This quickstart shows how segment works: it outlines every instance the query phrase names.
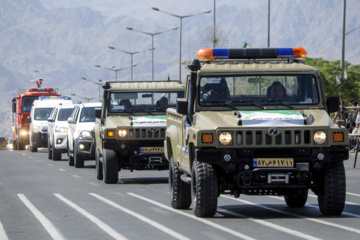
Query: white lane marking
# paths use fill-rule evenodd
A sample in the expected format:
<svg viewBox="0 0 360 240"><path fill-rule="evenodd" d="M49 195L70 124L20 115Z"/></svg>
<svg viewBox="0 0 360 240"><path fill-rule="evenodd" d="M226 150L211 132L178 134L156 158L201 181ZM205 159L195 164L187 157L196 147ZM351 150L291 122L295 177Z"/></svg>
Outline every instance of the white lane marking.
<svg viewBox="0 0 360 240"><path fill-rule="evenodd" d="M358 205L360 204L356 203L345 201L345 204L352 205ZM310 197L317 198L317 196L315 195L309 194L308 196ZM350 213L343 212L343 213L350 214ZM316 206L311 206L314 207ZM360 218L360 215L358 215L359 216Z"/></svg>
<svg viewBox="0 0 360 240"><path fill-rule="evenodd" d="M56 228L37 208L28 200L24 194L18 194L18 196L20 199L29 209L40 222L48 233L50 234L53 239L65 239L65 238Z"/></svg>
<svg viewBox="0 0 360 240"><path fill-rule="evenodd" d="M0 239L4 240L8 240L8 238L1 222L0 220Z"/></svg>
<svg viewBox="0 0 360 240"><path fill-rule="evenodd" d="M258 219L255 219L245 215L237 213L234 212L220 207L221 211L217 211L220 212L224 212L234 216L247 219L254 222L268 227L297 237L312 240L318 240L321 238L317 238L313 236L302 233L298 231L293 230L270 222Z"/></svg>
<svg viewBox="0 0 360 240"><path fill-rule="evenodd" d="M48 166L52 166L51 167L55 165L51 164L48 164Z"/></svg>
<svg viewBox="0 0 360 240"><path fill-rule="evenodd" d="M77 178L81 178L81 177L77 175L73 175L73 177Z"/></svg>
<svg viewBox="0 0 360 240"><path fill-rule="evenodd" d="M64 202L86 217L94 223L104 231L111 236L116 239L122 239L126 240L127 238L117 232L112 228L108 225L93 215L83 209L74 203L64 197L60 194L56 193L54 193L55 196Z"/></svg>
<svg viewBox="0 0 360 240"><path fill-rule="evenodd" d="M332 223L317 219L313 218L309 218L301 215L296 214L283 211L273 208L262 205L259 205L255 203L243 200L237 199L232 198L227 196L222 196L222 197L234 200L235 201L243 202L243 203L255 206L261 208L276 212L299 218L311 221L316 222L320 224L326 225L338 228L355 233L360 234L360 230L353 228L345 226L338 224Z"/></svg>
<svg viewBox="0 0 360 240"><path fill-rule="evenodd" d="M128 214L133 216L146 223L147 223L171 236L178 239L190 239L180 234L150 219L134 212L128 209L121 206L116 203L105 198L94 193L88 193L91 195L108 204L111 206L116 208Z"/></svg>
<svg viewBox="0 0 360 240"><path fill-rule="evenodd" d="M65 172L67 170L63 169L59 168L61 169L58 170Z"/></svg>
<svg viewBox="0 0 360 240"><path fill-rule="evenodd" d="M351 193L347 192L348 196L349 195L360 197L360 194Z"/></svg>
<svg viewBox="0 0 360 240"><path fill-rule="evenodd" d="M202 218L199 218L193 215L177 210L174 209L165 205L149 199L138 195L133 193L126 193L132 196L160 207L173 212L187 217L192 219L203 223L235 236L244 239L253 240L255 239L251 237L232 230L210 221Z"/></svg>
<svg viewBox="0 0 360 240"><path fill-rule="evenodd" d="M29 159L33 159L33 157L28 157Z"/></svg>
<svg viewBox="0 0 360 240"><path fill-rule="evenodd" d="M26 154L22 153L23 156L26 156Z"/></svg>

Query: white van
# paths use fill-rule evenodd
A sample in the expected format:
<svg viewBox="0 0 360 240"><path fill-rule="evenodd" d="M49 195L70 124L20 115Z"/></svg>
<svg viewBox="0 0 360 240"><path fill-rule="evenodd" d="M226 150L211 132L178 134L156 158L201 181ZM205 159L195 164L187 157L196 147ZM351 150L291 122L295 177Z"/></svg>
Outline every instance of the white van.
<svg viewBox="0 0 360 240"><path fill-rule="evenodd" d="M29 131L30 152L37 152L39 147L48 147L48 138L47 134L48 128L48 119L53 109L60 103L64 105L71 105L73 104L70 98L64 96L58 97L60 96L41 96L36 100L33 103L30 114L30 117L27 119L30 124Z"/></svg>
<svg viewBox="0 0 360 240"><path fill-rule="evenodd" d="M61 103L55 107L52 112L48 120L48 159L61 160L61 154L67 152L67 137L68 125L67 120L71 114L75 106L71 104L69 105L64 105Z"/></svg>

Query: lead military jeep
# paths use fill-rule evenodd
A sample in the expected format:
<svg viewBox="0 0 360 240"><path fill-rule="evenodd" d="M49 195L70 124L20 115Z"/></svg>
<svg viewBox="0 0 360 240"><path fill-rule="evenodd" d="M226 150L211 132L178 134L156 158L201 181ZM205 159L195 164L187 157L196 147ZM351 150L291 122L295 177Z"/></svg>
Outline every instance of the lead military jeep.
<svg viewBox="0 0 360 240"><path fill-rule="evenodd" d="M102 106L102 110L95 110L96 121L94 129L96 147L95 152L97 179L102 180L108 184L118 182L118 173L121 169L138 170L167 170L169 165L164 156L163 147L165 138L166 120L166 108L176 107L176 99L184 96L184 86L178 81L149 81L113 82L109 81L104 84L104 88Z"/></svg>
<svg viewBox="0 0 360 240"><path fill-rule="evenodd" d="M339 215L344 210L346 182L343 161L348 159L348 137L346 129L332 123L329 114L339 109L339 97L329 97L325 99L319 73L315 68L305 65L301 59L307 55L303 48L275 49L200 49L197 54L198 59L192 60L188 66L189 70L184 98L177 101L177 109L167 109L167 129L164 147L165 155L170 164L169 171L170 198L172 207L176 209L188 209L193 202L193 213L199 217L213 217L217 209L217 200L220 194L230 194L239 198L240 194L255 195L274 195L283 196L288 207L303 207L307 200L309 188L317 195L320 211L325 215Z"/></svg>

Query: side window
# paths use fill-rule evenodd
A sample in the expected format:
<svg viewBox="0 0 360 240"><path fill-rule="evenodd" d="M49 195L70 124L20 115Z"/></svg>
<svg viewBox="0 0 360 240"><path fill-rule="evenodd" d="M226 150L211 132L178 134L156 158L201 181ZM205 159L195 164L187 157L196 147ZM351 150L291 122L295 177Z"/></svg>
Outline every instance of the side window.
<svg viewBox="0 0 360 240"><path fill-rule="evenodd" d="M78 122L79 114L82 108L80 107L79 106L76 112L74 117L76 121L74 122Z"/></svg>

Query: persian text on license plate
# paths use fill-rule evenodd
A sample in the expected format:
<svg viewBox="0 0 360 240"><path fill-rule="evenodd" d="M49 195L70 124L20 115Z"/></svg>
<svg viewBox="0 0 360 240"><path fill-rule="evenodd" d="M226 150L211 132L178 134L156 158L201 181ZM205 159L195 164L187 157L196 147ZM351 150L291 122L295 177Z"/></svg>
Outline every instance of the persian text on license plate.
<svg viewBox="0 0 360 240"><path fill-rule="evenodd" d="M293 158L255 158L254 157L253 162L254 167L293 167L294 165L294 163Z"/></svg>
<svg viewBox="0 0 360 240"><path fill-rule="evenodd" d="M164 150L164 148L162 147L140 147L140 153L156 153L163 152Z"/></svg>

